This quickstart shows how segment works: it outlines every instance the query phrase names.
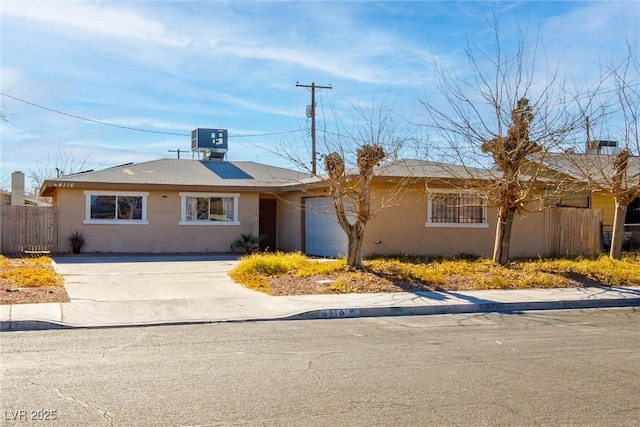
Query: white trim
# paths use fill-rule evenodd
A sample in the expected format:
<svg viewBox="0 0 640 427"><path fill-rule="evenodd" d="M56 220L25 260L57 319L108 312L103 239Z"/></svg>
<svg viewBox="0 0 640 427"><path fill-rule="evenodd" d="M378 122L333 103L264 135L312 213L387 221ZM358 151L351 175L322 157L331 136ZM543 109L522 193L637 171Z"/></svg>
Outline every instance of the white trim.
<svg viewBox="0 0 640 427"><path fill-rule="evenodd" d="M435 228L488 228L489 226L488 222L482 223L436 223L426 222L424 227Z"/></svg>
<svg viewBox="0 0 640 427"><path fill-rule="evenodd" d="M194 226L224 226L226 225L231 226L236 226L241 224L237 221L207 221L203 220L195 221L183 221L179 221L179 225Z"/></svg>
<svg viewBox="0 0 640 427"><path fill-rule="evenodd" d="M124 225L147 225L150 223L146 220L138 220L116 219L111 220L97 219L91 219L87 220L83 220L83 224L93 224Z"/></svg>
<svg viewBox="0 0 640 427"><path fill-rule="evenodd" d="M425 227L434 228L472 228L481 229L489 227L488 218L488 213L486 199L482 205L483 210L483 218L485 222L479 223L455 223L433 222L430 221L432 214L432 199L431 194L469 194L478 195L482 200L482 194L471 190L438 189L434 191L429 191L427 195L427 220L425 223Z"/></svg>
<svg viewBox="0 0 640 427"><path fill-rule="evenodd" d="M181 225L213 226L228 225L235 226L240 225L239 216L239 203L240 193L209 193L187 192L179 192L180 200L180 220L178 224ZM202 220L190 221L186 220L186 197L207 198L233 198L233 221L218 221Z"/></svg>
<svg viewBox="0 0 640 427"><path fill-rule="evenodd" d="M143 192L121 191L99 191L85 190L83 195L114 196L139 196L146 197L150 194L147 192Z"/></svg>
<svg viewBox="0 0 640 427"><path fill-rule="evenodd" d="M82 224L134 225L148 225L149 223L147 217L147 200L149 193L145 192L119 191L96 191L86 190L82 192L85 196L85 216ZM141 219L91 219L91 196L125 196L142 197L142 206Z"/></svg>

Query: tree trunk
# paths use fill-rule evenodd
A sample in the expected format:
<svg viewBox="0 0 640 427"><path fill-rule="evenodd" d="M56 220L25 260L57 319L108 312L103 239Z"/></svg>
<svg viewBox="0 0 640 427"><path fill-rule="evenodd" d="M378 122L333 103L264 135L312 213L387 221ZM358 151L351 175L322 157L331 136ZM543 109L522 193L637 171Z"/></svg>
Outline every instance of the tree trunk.
<svg viewBox="0 0 640 427"><path fill-rule="evenodd" d="M498 213L498 222L496 228L496 233L494 245L493 261L502 265L508 264L509 260L509 254L511 233L515 212L515 208L507 208L500 206Z"/></svg>
<svg viewBox="0 0 640 427"><path fill-rule="evenodd" d="M353 227L351 233L348 234L348 242L347 265L350 267L356 269L362 269L363 258L362 253L362 248L363 232L357 227Z"/></svg>
<svg viewBox="0 0 640 427"><path fill-rule="evenodd" d="M624 224L628 205L616 197L615 201L616 207L611 241L610 256L611 259L620 259L622 254L622 245L624 238Z"/></svg>

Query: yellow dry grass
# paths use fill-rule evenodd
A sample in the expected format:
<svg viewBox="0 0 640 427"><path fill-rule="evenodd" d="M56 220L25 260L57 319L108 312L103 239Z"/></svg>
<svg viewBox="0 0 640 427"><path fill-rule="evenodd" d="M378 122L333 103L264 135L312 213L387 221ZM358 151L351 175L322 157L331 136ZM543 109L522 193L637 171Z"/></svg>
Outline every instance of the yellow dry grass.
<svg viewBox="0 0 640 427"><path fill-rule="evenodd" d="M62 278L53 268L51 258L47 257L29 258L10 258L0 255L0 279L9 285L17 288L24 287L43 287L62 286L63 282Z"/></svg>
<svg viewBox="0 0 640 427"><path fill-rule="evenodd" d="M595 259L547 259L514 261L507 266L502 266L485 259L428 259L413 257L394 257L371 259L364 262L364 271L349 271L344 260L318 262L310 259L299 253L290 254L277 253L273 254L257 254L244 258L231 275L234 280L256 290L270 293L273 279L287 277L290 283L296 283L295 278L331 277L332 283L328 289L337 292L367 292L367 287L361 284L386 283L407 290L471 290L574 287L590 285L613 286L640 286L640 255L629 255L620 260L611 260L605 256ZM293 293L303 292L297 287L291 286ZM381 290L381 286L371 286L371 289Z"/></svg>

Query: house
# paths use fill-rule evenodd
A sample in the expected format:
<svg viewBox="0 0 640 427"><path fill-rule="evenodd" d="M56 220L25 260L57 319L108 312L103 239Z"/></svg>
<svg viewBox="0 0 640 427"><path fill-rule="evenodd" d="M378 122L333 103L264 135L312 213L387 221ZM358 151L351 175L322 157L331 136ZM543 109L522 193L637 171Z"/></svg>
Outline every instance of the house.
<svg viewBox="0 0 640 427"><path fill-rule="evenodd" d="M0 190L0 206L6 206L10 205L17 206L47 206L50 204L37 198L31 197L26 195L25 186L25 176L23 172L19 171L14 171L11 176L11 191Z"/></svg>
<svg viewBox="0 0 640 427"><path fill-rule="evenodd" d="M594 141L599 148L600 142L606 150L587 150L585 154L569 153L545 153L541 160L544 175L562 184L560 191L555 191L545 199L545 205L574 206L602 210L603 215L602 227L606 246L610 243L616 207L612 192L614 172L613 162L617 151L617 144L612 141ZM640 197L635 197L628 206L624 223L627 237L634 231L640 233ZM628 169L621 182L622 188L640 188L640 156L629 156Z"/></svg>
<svg viewBox="0 0 640 427"><path fill-rule="evenodd" d="M267 236L262 244L264 250L299 251L318 256L340 256L346 253L346 236L337 223L327 185L319 179L300 172L253 162L228 161L215 159L163 159L54 178L43 182L41 196L51 197L58 210L58 251L70 251L67 235L80 230L86 237L86 252L146 253L229 252L231 242L243 234ZM482 195L472 190L461 190L460 180L464 180L468 169L454 166L443 168L441 164L416 160L402 160L388 166L372 181L372 210L378 213L368 222L363 245L363 255L389 254L444 255L470 254L488 257L492 255L497 213L495 207L487 206ZM539 212L516 218L510 253L515 257L544 255L549 252L545 238L545 216Z"/></svg>

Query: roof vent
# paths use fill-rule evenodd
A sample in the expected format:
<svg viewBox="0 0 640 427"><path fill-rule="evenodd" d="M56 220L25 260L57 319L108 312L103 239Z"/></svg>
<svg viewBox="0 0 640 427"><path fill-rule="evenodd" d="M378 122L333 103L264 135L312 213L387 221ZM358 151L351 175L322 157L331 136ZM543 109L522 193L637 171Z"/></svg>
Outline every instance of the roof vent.
<svg viewBox="0 0 640 427"><path fill-rule="evenodd" d="M202 152L207 158L223 160L228 150L228 133L227 129L213 129L197 128L191 132L192 152Z"/></svg>

